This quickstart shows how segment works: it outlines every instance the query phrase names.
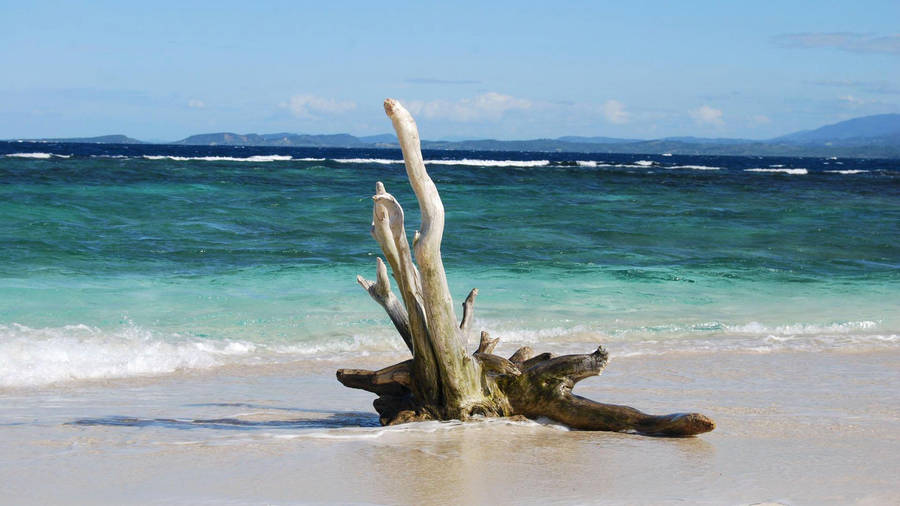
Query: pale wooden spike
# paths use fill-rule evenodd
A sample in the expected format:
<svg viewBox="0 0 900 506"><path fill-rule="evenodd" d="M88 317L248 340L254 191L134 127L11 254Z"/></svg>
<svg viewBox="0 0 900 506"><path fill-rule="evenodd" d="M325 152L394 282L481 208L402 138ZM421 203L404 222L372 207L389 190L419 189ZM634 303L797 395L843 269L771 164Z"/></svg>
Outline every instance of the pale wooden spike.
<svg viewBox="0 0 900 506"><path fill-rule="evenodd" d="M480 342L475 354L492 354L500 339L498 338L491 339L489 333L485 331L482 331L480 337Z"/></svg>
<svg viewBox="0 0 900 506"><path fill-rule="evenodd" d="M464 417L472 405L484 401L480 378L480 366L465 353L465 342L459 329L442 261L440 249L445 219L444 208L436 187L426 170L422 156L417 126L411 115L400 103L393 99L386 99L384 103L385 112L392 120L404 158L408 178L419 203L422 221L414 249L421 283L422 303L427 318L428 338L435 355L445 408L449 412Z"/></svg>
<svg viewBox="0 0 900 506"><path fill-rule="evenodd" d="M470 330L471 324L474 318L474 303L478 293L478 288L473 288L468 295L462 305L463 307L463 316L460 325L464 337L468 340L468 334Z"/></svg>
<svg viewBox="0 0 900 506"><path fill-rule="evenodd" d="M390 293L390 282L385 264L380 257L376 257L376 288L380 294L385 294Z"/></svg>
<svg viewBox="0 0 900 506"><path fill-rule="evenodd" d="M412 335L407 311L403 304L396 297L391 290L390 283L384 262L378 257L376 268L377 277L375 282L368 280L361 276L357 275L357 281L369 294L372 298L382 306L388 315L410 352L414 352Z"/></svg>

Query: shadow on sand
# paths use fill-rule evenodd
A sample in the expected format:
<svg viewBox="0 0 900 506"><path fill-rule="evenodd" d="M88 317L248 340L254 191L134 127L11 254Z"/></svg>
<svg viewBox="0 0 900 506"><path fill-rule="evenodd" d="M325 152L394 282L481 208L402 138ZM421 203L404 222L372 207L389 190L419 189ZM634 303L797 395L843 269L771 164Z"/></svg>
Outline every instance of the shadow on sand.
<svg viewBox="0 0 900 506"><path fill-rule="evenodd" d="M286 407L277 407L246 403L203 403L201 404L188 404L187 407L238 407L258 409L269 411L273 410L322 415L328 416L314 417L258 420L237 418L188 419L172 418L147 418L124 416L112 416L78 419L65 425L90 426L144 427L155 427L184 430L199 429L233 430L284 429L325 429L359 427L380 427L378 414L368 412L321 410Z"/></svg>

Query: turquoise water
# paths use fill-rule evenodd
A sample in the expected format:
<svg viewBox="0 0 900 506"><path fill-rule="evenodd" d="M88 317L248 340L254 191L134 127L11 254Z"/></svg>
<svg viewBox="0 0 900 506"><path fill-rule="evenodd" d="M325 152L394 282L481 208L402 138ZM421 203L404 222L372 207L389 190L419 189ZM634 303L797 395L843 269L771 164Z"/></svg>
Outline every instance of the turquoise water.
<svg viewBox="0 0 900 506"><path fill-rule="evenodd" d="M897 346L900 329L900 162L708 157L565 156L540 154L509 160L493 153L445 153L429 168L448 209L443 254L454 296L460 302L471 287L479 287L478 325L510 344L537 343L551 351L583 350L588 343L603 342L616 354L681 351L769 351L783 348L861 350ZM60 155L0 156L0 386L39 384L83 378L155 374L234 363L249 364L403 351L403 345L376 304L355 283L356 274L373 277L377 245L369 235L373 182L381 180L405 207L408 232L418 225L418 207L394 153L293 154L247 160L169 157L108 153L100 157L79 153L75 147Z"/></svg>

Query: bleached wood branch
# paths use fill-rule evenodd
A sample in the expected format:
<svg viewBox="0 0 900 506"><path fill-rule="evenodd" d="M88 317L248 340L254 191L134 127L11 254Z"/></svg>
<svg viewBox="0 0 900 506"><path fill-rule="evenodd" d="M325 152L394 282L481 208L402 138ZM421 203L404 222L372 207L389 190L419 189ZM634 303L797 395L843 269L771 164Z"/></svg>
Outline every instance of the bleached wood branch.
<svg viewBox="0 0 900 506"><path fill-rule="evenodd" d="M357 276L357 282L368 292L371 297L383 307L400 335L411 352L413 351L413 346L412 335L410 331L409 320L405 305L391 292L390 282L385 265L381 258L377 258L376 275L375 283L360 276Z"/></svg>
<svg viewBox="0 0 900 506"><path fill-rule="evenodd" d="M449 411L465 411L468 406L480 402L484 397L480 389L480 376L479 365L466 354L464 337L458 326L442 260L440 249L444 227L444 208L436 187L427 173L422 156L418 131L415 121L406 109L394 99L385 99L384 108L394 127L402 150L408 178L419 203L422 221L419 231L414 240L414 248L421 289L421 298L426 317L429 342L436 357L444 403Z"/></svg>
<svg viewBox="0 0 900 506"><path fill-rule="evenodd" d="M501 339L497 338L491 338L488 332L482 330L480 337L480 342L478 347L475 353L484 353L491 354Z"/></svg>
<svg viewBox="0 0 900 506"><path fill-rule="evenodd" d="M460 330L462 331L464 339L468 340L468 334L470 331L471 324L474 319L474 303L478 293L478 288L473 288L463 303L463 316L460 325Z"/></svg>

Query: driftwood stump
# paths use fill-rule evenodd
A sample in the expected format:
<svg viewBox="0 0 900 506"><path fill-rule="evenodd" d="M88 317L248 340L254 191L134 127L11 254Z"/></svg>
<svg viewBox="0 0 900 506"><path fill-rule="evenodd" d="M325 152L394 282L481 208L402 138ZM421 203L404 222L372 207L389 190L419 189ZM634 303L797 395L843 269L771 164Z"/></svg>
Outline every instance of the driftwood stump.
<svg viewBox="0 0 900 506"><path fill-rule="evenodd" d="M465 347L470 334L477 289L473 289L464 302L461 324L457 322L440 252L445 216L438 190L425 170L416 123L407 110L395 100L387 98L383 107L393 123L402 149L408 177L420 205L422 223L413 240L414 263L404 226L404 215L401 206L379 181L376 185L371 233L380 246L399 288L400 298L393 294L385 263L378 258L374 283L358 275L357 281L385 310L412 354L412 359L376 371L345 369L337 370L337 379L346 386L370 391L379 396L373 403L383 425L426 420L468 419L479 416L494 417L521 415L530 418L546 417L576 429L637 432L654 435L686 436L709 432L716 425L704 415L694 413L653 416L630 407L599 403L573 394L573 386L582 379L600 374L607 363L608 353L601 347L589 354L554 356L550 353L537 354L526 345L507 358L492 354L498 340L481 331L479 346L471 355Z"/></svg>

